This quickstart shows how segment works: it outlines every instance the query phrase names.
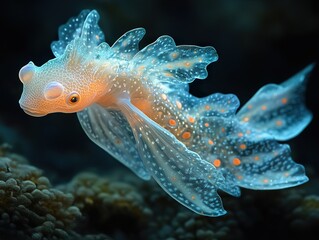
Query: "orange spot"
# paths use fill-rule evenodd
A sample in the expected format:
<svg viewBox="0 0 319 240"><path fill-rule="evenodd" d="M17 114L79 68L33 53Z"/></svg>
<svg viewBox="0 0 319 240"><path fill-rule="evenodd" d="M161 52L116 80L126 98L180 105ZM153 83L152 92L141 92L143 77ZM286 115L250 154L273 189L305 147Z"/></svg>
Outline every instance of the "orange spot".
<svg viewBox="0 0 319 240"><path fill-rule="evenodd" d="M176 126L176 121L173 119L169 119L169 125L174 126Z"/></svg>
<svg viewBox="0 0 319 240"><path fill-rule="evenodd" d="M220 112L223 113L226 111L223 109L221 109Z"/></svg>
<svg viewBox="0 0 319 240"><path fill-rule="evenodd" d="M190 62L186 62L183 64L187 67L190 67L191 65L191 63Z"/></svg>
<svg viewBox="0 0 319 240"><path fill-rule="evenodd" d="M205 123L204 125L205 127L209 127L209 123Z"/></svg>
<svg viewBox="0 0 319 240"><path fill-rule="evenodd" d="M249 117L244 117L243 120L244 122L248 122L249 121Z"/></svg>
<svg viewBox="0 0 319 240"><path fill-rule="evenodd" d="M268 107L264 105L260 107L262 108L261 109L265 111L267 108Z"/></svg>
<svg viewBox="0 0 319 240"><path fill-rule="evenodd" d="M191 199L194 200L197 198L193 195L192 197L191 195Z"/></svg>
<svg viewBox="0 0 319 240"><path fill-rule="evenodd" d="M208 143L209 145L213 145L215 143L210 139L209 138Z"/></svg>
<svg viewBox="0 0 319 240"><path fill-rule="evenodd" d="M166 71L165 76L170 77L174 76L173 75L172 73L168 72L167 73Z"/></svg>
<svg viewBox="0 0 319 240"><path fill-rule="evenodd" d="M206 110L210 110L211 109L209 105L206 105L205 108Z"/></svg>
<svg viewBox="0 0 319 240"><path fill-rule="evenodd" d="M146 69L145 68L145 67L146 66L142 65L137 69L142 70Z"/></svg>
<svg viewBox="0 0 319 240"><path fill-rule="evenodd" d="M220 167L221 163L222 162L218 159L216 159L213 161L213 165L216 167Z"/></svg>
<svg viewBox="0 0 319 240"><path fill-rule="evenodd" d="M248 105L247 107L248 109L252 109L254 107L252 105Z"/></svg>
<svg viewBox="0 0 319 240"><path fill-rule="evenodd" d="M185 132L182 134L182 138L185 139L185 140L190 138L191 137L191 133L189 132Z"/></svg>
<svg viewBox="0 0 319 240"><path fill-rule="evenodd" d="M282 124L283 124L281 120L277 120L276 123L277 126L282 126Z"/></svg>
<svg viewBox="0 0 319 240"><path fill-rule="evenodd" d="M171 54L172 58L175 58L179 55L175 52Z"/></svg>
<svg viewBox="0 0 319 240"><path fill-rule="evenodd" d="M236 176L238 180L242 180L243 178L243 176L239 175Z"/></svg>
<svg viewBox="0 0 319 240"><path fill-rule="evenodd" d="M163 100L167 100L167 95L165 94L161 94L161 96Z"/></svg>
<svg viewBox="0 0 319 240"><path fill-rule="evenodd" d="M256 161L258 161L260 159L259 156L255 156L254 159Z"/></svg>
<svg viewBox="0 0 319 240"><path fill-rule="evenodd" d="M243 137L243 133L239 132L238 135L238 137Z"/></svg>
<svg viewBox="0 0 319 240"><path fill-rule="evenodd" d="M195 118L191 117L188 118L188 119L190 123L194 123L195 122Z"/></svg>
<svg viewBox="0 0 319 240"><path fill-rule="evenodd" d="M176 177L172 177L171 179L172 181L176 181Z"/></svg>
<svg viewBox="0 0 319 240"><path fill-rule="evenodd" d="M265 183L265 184L269 182L269 179L263 179L263 183Z"/></svg>
<svg viewBox="0 0 319 240"><path fill-rule="evenodd" d="M176 101L176 105L178 109L181 109L182 107L182 105L180 101Z"/></svg>
<svg viewBox="0 0 319 240"><path fill-rule="evenodd" d="M234 158L233 160L233 164L236 166L240 165L241 164L241 160L238 158Z"/></svg>
<svg viewBox="0 0 319 240"><path fill-rule="evenodd" d="M287 98L282 98L281 100L282 104L286 104L288 100Z"/></svg>
<svg viewBox="0 0 319 240"><path fill-rule="evenodd" d="M285 177L288 177L289 175L288 171L287 173L286 171L284 174Z"/></svg>
<svg viewBox="0 0 319 240"><path fill-rule="evenodd" d="M225 131L225 128L221 128L221 130L224 134Z"/></svg>
<svg viewBox="0 0 319 240"><path fill-rule="evenodd" d="M247 148L246 144L240 144L240 148L241 150L245 150Z"/></svg>

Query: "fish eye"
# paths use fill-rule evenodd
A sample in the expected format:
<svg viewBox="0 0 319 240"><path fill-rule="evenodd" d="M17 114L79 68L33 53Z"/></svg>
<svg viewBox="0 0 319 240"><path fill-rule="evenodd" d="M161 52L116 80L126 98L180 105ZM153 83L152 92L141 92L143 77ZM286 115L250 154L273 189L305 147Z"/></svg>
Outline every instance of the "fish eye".
<svg viewBox="0 0 319 240"><path fill-rule="evenodd" d="M76 92L71 92L73 93L69 94L67 101L68 101L68 104L73 105L77 103L78 101L79 103L80 98L79 94Z"/></svg>

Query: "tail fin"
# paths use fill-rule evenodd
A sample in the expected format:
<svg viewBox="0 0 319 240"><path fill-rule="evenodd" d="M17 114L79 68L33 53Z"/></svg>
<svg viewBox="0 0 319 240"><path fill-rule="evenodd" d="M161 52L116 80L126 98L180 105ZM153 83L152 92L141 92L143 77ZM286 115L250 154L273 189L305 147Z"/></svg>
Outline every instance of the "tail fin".
<svg viewBox="0 0 319 240"><path fill-rule="evenodd" d="M297 135L308 125L312 118L312 115L304 105L304 100L305 84L309 74L315 65L311 64L301 71L280 85L272 84L268 84L260 89L237 114L238 119L241 121L251 125L251 127L271 135L277 140L287 140Z"/></svg>

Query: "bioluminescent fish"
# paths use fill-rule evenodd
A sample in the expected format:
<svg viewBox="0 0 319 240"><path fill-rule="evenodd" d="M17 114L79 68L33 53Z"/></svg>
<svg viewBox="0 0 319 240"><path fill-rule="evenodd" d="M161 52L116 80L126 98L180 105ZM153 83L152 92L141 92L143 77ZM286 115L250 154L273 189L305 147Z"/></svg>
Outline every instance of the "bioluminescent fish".
<svg viewBox="0 0 319 240"><path fill-rule="evenodd" d="M168 36L161 36L153 43L139 51L138 45L146 31L142 28L134 29L126 33L110 47L104 40L104 36L98 25L99 14L95 11L84 10L59 28L59 40L52 43L51 48L56 57L39 67L30 62L20 70L19 77L23 84L23 92L19 103L23 110L31 116L43 116L53 112L76 113L85 132L91 140L129 168L141 178L147 180L153 177L162 188L173 198L196 213L209 216L219 216L225 214L221 199L217 192L219 189L234 196L240 196L240 187L259 190L287 188L301 184L308 180L303 167L292 160L289 146L276 142L287 140L299 134L311 120L312 116L304 105L303 95L307 76L312 69L311 65L280 85L270 84L263 87L238 111L239 101L235 95L216 93L203 98L193 97L188 90L188 84L196 79L205 79L207 75L206 66L218 58L214 47L201 47L189 45L176 46L173 39Z"/></svg>

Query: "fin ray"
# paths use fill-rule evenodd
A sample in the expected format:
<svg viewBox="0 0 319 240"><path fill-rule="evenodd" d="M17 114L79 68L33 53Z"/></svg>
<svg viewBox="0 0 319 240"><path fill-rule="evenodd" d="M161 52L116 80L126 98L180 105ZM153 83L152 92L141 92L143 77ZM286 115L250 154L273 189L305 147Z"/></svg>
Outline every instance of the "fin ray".
<svg viewBox="0 0 319 240"><path fill-rule="evenodd" d="M130 127L127 122L124 116L118 111L108 110L96 104L77 113L77 115L81 125L85 132L92 141L121 162L140 177L146 180L150 179L150 175L144 166L135 147L136 143Z"/></svg>
<svg viewBox="0 0 319 240"><path fill-rule="evenodd" d="M122 101L121 109L131 125L138 147L139 152L144 164L153 177L158 183L169 195L188 208L202 215L215 216L219 216L227 213L223 208L221 200L216 191L218 184L223 181L222 175L218 172L214 166L201 159L197 153L189 150L169 132L154 122L127 100Z"/></svg>

